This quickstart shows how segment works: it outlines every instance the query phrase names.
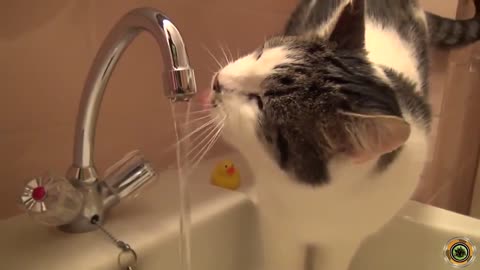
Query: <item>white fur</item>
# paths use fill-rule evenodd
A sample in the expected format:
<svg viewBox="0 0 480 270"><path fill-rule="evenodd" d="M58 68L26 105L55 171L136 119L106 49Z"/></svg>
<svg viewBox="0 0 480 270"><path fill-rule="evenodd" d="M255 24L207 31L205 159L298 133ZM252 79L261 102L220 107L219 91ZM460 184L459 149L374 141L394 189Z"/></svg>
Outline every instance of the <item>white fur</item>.
<svg viewBox="0 0 480 270"><path fill-rule="evenodd" d="M306 246L313 243L318 249L319 254L315 269L327 270L332 269L345 270L362 240L379 229L388 222L410 197L418 183L427 151L425 131L421 125L412 125L412 132L399 157L384 173L376 175L370 174L375 163L353 164L346 160L334 160L329 166L332 182L324 187L314 188L299 184L283 173L272 159L262 150L262 146L256 141L248 142L252 135L246 133L255 132L250 129L242 129L243 124L232 119L229 123L231 129L235 125L235 132L227 132L225 140L235 145L247 159L255 175L260 220L262 225L262 231L265 254L265 270L279 270L302 269Z"/></svg>
<svg viewBox="0 0 480 270"><path fill-rule="evenodd" d="M264 270L303 270L306 246L312 244L316 247L318 252L315 263L316 269L329 270L345 270L361 241L387 223L410 197L414 190L420 177L427 151L427 136L423 126L417 123L404 111L406 119L411 125L411 134L396 160L381 174L371 174L376 161L356 164L345 158L339 158L330 162L329 169L331 182L324 186L315 188L297 183L285 174L264 150L256 135L258 108L242 94L262 91L260 83L273 72L275 66L289 61L286 48L279 47L272 49L265 49L261 58L257 60L255 54L247 55L228 65L219 72L219 81L225 87L219 112L226 115L223 139L234 145L247 159L255 175L259 210L265 254ZM397 33L391 29L381 27L371 20L367 20L366 39L366 47L370 61L375 64L389 66L419 84L420 80L414 51L410 45L401 40ZM379 78L388 80L381 69L377 69ZM328 32L319 30L322 35Z"/></svg>
<svg viewBox="0 0 480 270"><path fill-rule="evenodd" d="M418 64L419 64L414 50L411 44L404 41L394 29L383 26L373 20L367 19L366 22L366 50L369 52L368 57L371 62L376 64L390 67L396 71L401 73L417 84L416 92L421 94L421 82L420 75L417 70Z"/></svg>
<svg viewBox="0 0 480 270"><path fill-rule="evenodd" d="M274 67L282 63L292 62L293 61L287 58L288 50L282 46L270 49L265 49L260 59L256 60L257 56L253 53L240 58L234 62L227 65L219 72L218 76L219 82L220 80L227 90L234 90L241 93L257 93L261 91L260 83L269 75L271 74Z"/></svg>

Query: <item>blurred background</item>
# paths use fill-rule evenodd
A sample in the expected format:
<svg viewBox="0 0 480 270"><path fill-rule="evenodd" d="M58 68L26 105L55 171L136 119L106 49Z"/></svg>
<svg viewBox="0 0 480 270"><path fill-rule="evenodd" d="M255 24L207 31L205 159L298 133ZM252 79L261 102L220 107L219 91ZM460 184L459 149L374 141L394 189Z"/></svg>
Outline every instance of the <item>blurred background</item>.
<svg viewBox="0 0 480 270"><path fill-rule="evenodd" d="M281 32L288 17L299 0L174 0L131 0L127 1L109 0L47 0L39 1L17 0L0 0L0 157L0 181L1 187L0 220L19 214L16 200L26 179L47 172L63 176L72 161L74 127L81 93L86 76L96 52L108 31L119 18L131 9L142 6L150 6L161 10L171 18L180 30L188 47L191 63L195 70L199 89L208 88L212 74L218 67L206 48L219 58L223 58L222 47L232 52L234 56L243 54L257 47L267 37ZM479 172L480 128L479 83L480 44L466 48L449 51L434 50L431 74L431 100L434 116L430 158L425 170L422 181L413 199L463 214L480 218L480 177ZM151 36L143 33L132 45L121 59L108 85L97 127L95 158L100 173L132 149L138 149L159 168L165 168L174 161L174 152L165 153L164 149L175 143L169 102L164 98L161 73L163 69L158 48ZM420 0L427 10L452 18L470 17L473 13L473 6L469 0ZM232 150L220 142L209 156Z"/></svg>

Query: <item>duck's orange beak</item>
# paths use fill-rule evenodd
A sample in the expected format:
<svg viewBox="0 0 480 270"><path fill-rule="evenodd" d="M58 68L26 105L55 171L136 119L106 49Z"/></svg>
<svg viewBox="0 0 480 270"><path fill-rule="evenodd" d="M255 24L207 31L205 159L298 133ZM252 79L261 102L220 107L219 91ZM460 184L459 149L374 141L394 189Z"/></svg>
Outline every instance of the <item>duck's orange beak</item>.
<svg viewBox="0 0 480 270"><path fill-rule="evenodd" d="M233 165L229 167L226 171L229 176L232 176L235 172L235 168Z"/></svg>

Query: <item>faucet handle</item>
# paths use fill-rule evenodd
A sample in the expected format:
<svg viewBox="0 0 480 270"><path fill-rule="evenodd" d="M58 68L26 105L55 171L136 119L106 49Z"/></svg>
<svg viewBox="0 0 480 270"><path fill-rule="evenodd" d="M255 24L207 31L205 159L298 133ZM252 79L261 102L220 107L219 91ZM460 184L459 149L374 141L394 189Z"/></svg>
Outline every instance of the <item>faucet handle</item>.
<svg viewBox="0 0 480 270"><path fill-rule="evenodd" d="M29 180L23 188L23 192L20 198L21 205L31 218L32 218L37 222L50 226L60 226L68 223L78 216L83 205L83 195L76 189L72 185L67 179L60 177L45 175L46 176L36 177Z"/></svg>
<svg viewBox="0 0 480 270"><path fill-rule="evenodd" d="M157 174L149 162L147 162L137 149L125 155L126 156L106 170L104 178L102 182L102 192L104 200L104 204L107 208L112 206L119 202L123 198L129 196L136 196L141 191L139 190L156 179Z"/></svg>

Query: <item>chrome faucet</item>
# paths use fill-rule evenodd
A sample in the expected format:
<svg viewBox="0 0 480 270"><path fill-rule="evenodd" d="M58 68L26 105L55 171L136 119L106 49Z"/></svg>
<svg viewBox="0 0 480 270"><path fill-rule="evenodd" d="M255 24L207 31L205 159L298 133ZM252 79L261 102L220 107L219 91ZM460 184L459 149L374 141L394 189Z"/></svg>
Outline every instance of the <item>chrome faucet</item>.
<svg viewBox="0 0 480 270"><path fill-rule="evenodd" d="M190 100L196 93L196 84L193 70L190 66L188 57L184 42L178 30L172 22L160 12L150 8L139 8L131 11L122 17L109 33L100 48L92 65L86 81L80 105L76 128L73 158L73 163L67 174L67 178L73 186L81 195L83 204L78 213L72 220L58 227L62 230L68 232L85 232L94 230L98 227L92 223L102 224L104 220L106 211L117 203L120 199L133 193L141 187L155 178L156 174L148 162L138 156L130 155L125 158L100 182L93 160L94 141L96 124L103 95L110 76L122 54L128 46L140 32L147 31L154 37L160 47L165 65L164 81L167 82L165 89L165 96L174 102ZM38 183L26 189L28 194ZM29 196L30 204L33 199Z"/></svg>

